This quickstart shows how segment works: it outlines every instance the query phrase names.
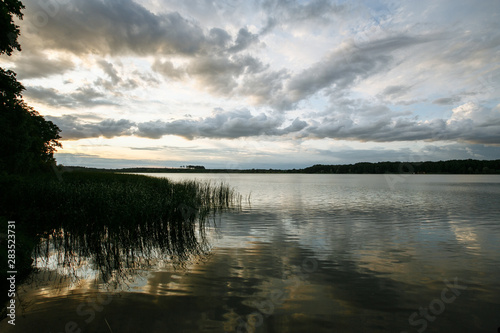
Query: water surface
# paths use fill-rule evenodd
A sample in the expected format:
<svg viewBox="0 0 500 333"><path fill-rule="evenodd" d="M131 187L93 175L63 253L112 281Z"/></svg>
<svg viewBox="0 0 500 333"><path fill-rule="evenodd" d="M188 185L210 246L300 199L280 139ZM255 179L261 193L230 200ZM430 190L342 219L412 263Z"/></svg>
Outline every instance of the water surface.
<svg viewBox="0 0 500 333"><path fill-rule="evenodd" d="M495 332L500 323L500 176L466 175L323 175L274 174L151 174L152 176L228 183L243 195L241 208L214 216L202 227L205 231L200 252L174 264L169 256L154 255L155 251L148 251L136 266L104 281L88 262L83 261L69 273L55 261L38 263L41 272L20 289L23 306L19 309L15 329L2 320L0 327L3 332L27 332L36 327L39 332L177 332L464 332Z"/></svg>

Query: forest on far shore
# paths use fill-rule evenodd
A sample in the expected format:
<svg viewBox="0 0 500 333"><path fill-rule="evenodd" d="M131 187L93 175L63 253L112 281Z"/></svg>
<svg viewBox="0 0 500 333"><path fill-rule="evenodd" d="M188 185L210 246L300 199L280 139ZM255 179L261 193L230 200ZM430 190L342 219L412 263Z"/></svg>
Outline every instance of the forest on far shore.
<svg viewBox="0 0 500 333"><path fill-rule="evenodd" d="M209 169L202 166L173 168L169 167L144 167L113 169L103 169L72 166L61 166L57 167L63 172L73 171L97 171L120 172L153 173L299 173L314 174L318 173L337 174L387 174L385 173L397 174L401 173L408 174L500 174L500 160L478 160L468 159L466 160L432 161L422 162L378 162L374 163L366 162L361 162L353 164L329 165L325 165L319 164L301 169Z"/></svg>
<svg viewBox="0 0 500 333"><path fill-rule="evenodd" d="M398 173L433 174L500 174L500 160L476 160L469 159L465 160L454 160L431 162L432 161L422 162L380 162L376 163L362 162L354 164L342 165L316 165L300 170L305 173L342 173L365 174Z"/></svg>

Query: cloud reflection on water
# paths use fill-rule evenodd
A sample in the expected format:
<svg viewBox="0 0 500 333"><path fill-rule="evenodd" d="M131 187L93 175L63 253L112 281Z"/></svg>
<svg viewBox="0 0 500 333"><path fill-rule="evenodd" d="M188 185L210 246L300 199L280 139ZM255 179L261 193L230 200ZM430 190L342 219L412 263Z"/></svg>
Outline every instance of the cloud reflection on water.
<svg viewBox="0 0 500 333"><path fill-rule="evenodd" d="M444 286L443 281L457 278L468 287L434 322L429 322L428 333L474 326L476 332L485 332L496 325L494 321L500 308L500 287L496 279L500 272L498 262L499 231L493 222L499 208L495 205L477 207L485 202L480 188L485 187L489 196L499 197L499 189L488 184L471 186L437 185L433 177L411 178L391 191L383 177L301 176L300 186L277 175L263 175L250 177L234 175L231 183L252 192L252 205L242 205L241 210L224 212L214 224L204 225L210 251L200 256L192 256L181 266L145 266L140 270L124 274L129 280L138 279L122 290L87 328L94 332L106 332L105 317L115 331L126 332L138 327L153 332L168 329L174 331L237 331L243 327L249 331L329 332L333 330L382 332L391 331L416 331L418 327L410 325L408 317L439 296ZM63 306L74 309L99 287L87 283L62 294L55 294L49 285L43 293L45 300L38 300L27 313L46 313L47 308ZM60 319L50 316L46 327L51 330L61 327ZM316 269L307 271L303 270L305 260L315 261ZM252 325L252 316L258 313L263 319ZM28 325L29 321L20 321L19 325Z"/></svg>

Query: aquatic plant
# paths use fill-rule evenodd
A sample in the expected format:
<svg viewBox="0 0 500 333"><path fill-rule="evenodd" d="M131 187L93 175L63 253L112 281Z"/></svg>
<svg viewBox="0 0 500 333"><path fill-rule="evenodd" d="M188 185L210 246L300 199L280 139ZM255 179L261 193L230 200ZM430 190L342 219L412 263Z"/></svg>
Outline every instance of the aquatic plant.
<svg viewBox="0 0 500 333"><path fill-rule="evenodd" d="M168 179L126 174L82 172L63 173L62 181L42 179L26 179L11 185L2 207L2 214L18 221L18 225L37 242L33 252L33 260L56 260L58 265L70 268L80 267L83 261L100 272L99 277L103 282L115 280L119 274L124 277L132 270L138 270L158 260L166 260L181 263L190 257L206 251L205 224L208 217L231 207L238 207L242 197L227 185L193 181L172 182Z"/></svg>

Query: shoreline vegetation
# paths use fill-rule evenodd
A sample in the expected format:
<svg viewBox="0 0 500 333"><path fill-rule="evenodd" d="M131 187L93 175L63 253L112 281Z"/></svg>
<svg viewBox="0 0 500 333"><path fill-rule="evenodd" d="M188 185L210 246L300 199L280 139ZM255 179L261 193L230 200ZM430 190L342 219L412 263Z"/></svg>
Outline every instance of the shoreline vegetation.
<svg viewBox="0 0 500 333"><path fill-rule="evenodd" d="M243 197L227 185L197 181L172 181L168 179L128 174L75 171L56 176L53 172L27 175L0 175L2 190L0 194L0 220L5 227L9 221L15 221L17 286L40 272L33 267L37 259L46 260L56 252L59 266L69 268L63 279L75 278L75 270L85 261L96 273L96 279L106 284L111 283L117 284L117 278L126 278L154 260L180 264L191 257L205 253L209 247L205 238L205 228L210 226L206 223L222 211L240 207ZM4 306L0 315L0 320L6 316L7 292L0 299ZM7 267L7 258L3 255L0 260L3 267ZM2 285L5 291L6 277L2 275ZM5 246L3 234L0 243Z"/></svg>
<svg viewBox="0 0 500 333"><path fill-rule="evenodd" d="M142 167L111 169L58 165L58 170L63 173L77 171L83 171L123 173L286 173L323 174L396 174L404 173L405 174L500 174L500 159L496 160L479 160L468 159L464 160L431 161L421 162L361 162L353 164L329 165L318 164L301 169L208 169L203 166L194 166L190 165L183 167L176 168L166 167Z"/></svg>

